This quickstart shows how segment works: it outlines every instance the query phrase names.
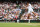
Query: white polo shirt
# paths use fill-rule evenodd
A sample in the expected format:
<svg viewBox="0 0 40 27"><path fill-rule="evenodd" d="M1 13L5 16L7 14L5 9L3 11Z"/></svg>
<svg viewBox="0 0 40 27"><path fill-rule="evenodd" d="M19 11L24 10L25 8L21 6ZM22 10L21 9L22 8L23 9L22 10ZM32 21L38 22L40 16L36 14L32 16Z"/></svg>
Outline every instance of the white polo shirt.
<svg viewBox="0 0 40 27"><path fill-rule="evenodd" d="M32 13L33 12L32 5L30 3L28 7L27 6L28 10L28 13Z"/></svg>

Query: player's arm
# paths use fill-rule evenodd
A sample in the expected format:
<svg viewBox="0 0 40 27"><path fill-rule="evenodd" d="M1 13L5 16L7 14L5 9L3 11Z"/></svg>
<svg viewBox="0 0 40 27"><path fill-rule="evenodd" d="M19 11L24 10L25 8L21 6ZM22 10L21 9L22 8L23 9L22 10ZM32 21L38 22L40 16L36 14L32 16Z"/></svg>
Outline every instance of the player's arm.
<svg viewBox="0 0 40 27"><path fill-rule="evenodd" d="M28 6L24 6L26 10L28 10L27 7Z"/></svg>

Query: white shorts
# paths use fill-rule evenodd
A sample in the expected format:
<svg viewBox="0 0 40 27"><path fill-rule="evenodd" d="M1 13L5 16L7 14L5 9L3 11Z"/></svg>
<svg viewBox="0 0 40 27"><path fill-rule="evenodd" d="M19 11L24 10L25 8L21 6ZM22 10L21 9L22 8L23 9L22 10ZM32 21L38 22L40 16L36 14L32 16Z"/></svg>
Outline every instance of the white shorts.
<svg viewBox="0 0 40 27"><path fill-rule="evenodd" d="M27 11L29 12L27 13L31 13L34 12L33 9L31 9Z"/></svg>

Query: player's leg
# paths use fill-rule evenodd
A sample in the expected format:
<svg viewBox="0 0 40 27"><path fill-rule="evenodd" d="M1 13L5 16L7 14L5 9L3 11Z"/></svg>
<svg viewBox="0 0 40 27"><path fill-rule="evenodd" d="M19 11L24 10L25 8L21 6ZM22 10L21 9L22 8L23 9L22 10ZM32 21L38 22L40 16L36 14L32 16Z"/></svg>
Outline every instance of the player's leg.
<svg viewBox="0 0 40 27"><path fill-rule="evenodd" d="M31 12L35 15L33 16L36 16L36 13L35 12Z"/></svg>
<svg viewBox="0 0 40 27"><path fill-rule="evenodd" d="M35 12L34 13L33 9L32 9L29 11L35 15L33 16L37 16Z"/></svg>
<svg viewBox="0 0 40 27"><path fill-rule="evenodd" d="M32 12L37 19L38 15L34 12Z"/></svg>
<svg viewBox="0 0 40 27"><path fill-rule="evenodd" d="M29 20L31 15L31 14L29 13L27 17Z"/></svg>
<svg viewBox="0 0 40 27"><path fill-rule="evenodd" d="M31 14L30 10L28 10L28 14L27 18L29 19L31 15L30 12Z"/></svg>

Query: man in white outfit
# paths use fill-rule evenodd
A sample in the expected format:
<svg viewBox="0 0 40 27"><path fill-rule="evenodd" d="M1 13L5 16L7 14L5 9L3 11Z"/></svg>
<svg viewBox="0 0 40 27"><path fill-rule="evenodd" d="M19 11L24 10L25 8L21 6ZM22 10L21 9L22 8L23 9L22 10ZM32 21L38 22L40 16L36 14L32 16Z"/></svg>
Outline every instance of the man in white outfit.
<svg viewBox="0 0 40 27"><path fill-rule="evenodd" d="M32 6L29 2L27 2L27 6L23 6L26 8L24 9L28 9L28 20L31 15L30 12L31 14L32 12L37 19L37 14L33 11Z"/></svg>

